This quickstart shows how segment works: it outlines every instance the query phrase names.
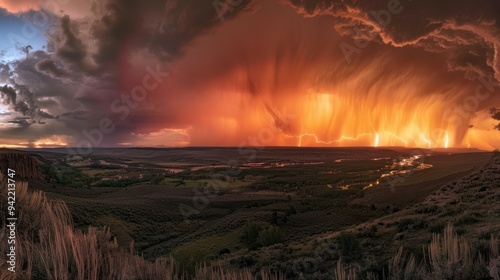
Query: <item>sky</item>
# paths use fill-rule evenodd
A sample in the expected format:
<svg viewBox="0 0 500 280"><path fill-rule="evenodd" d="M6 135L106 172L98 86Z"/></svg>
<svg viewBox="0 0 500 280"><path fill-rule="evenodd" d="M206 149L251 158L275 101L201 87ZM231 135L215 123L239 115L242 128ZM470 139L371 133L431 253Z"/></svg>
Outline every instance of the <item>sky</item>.
<svg viewBox="0 0 500 280"><path fill-rule="evenodd" d="M76 147L83 151L98 147L268 146L398 146L436 148L469 147L484 149L500 149L500 2L492 0L469 1L393 0L360 1L354 0L84 0L0 1L0 147Z"/></svg>

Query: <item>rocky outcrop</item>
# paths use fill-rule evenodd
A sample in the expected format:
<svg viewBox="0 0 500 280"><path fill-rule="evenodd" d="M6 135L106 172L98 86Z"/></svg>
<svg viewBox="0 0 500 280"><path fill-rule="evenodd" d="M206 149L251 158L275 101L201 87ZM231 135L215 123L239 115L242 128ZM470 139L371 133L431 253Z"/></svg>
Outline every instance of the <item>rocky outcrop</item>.
<svg viewBox="0 0 500 280"><path fill-rule="evenodd" d="M39 165L40 163L36 158L29 153L21 151L4 149L0 149L0 172L7 175L7 169L9 168L15 170L16 177L19 179L43 179Z"/></svg>

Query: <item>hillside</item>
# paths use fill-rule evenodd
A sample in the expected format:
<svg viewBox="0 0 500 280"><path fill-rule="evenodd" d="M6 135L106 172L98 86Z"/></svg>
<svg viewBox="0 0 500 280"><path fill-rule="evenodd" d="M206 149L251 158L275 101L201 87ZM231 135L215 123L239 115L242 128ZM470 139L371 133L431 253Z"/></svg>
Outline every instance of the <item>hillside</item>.
<svg viewBox="0 0 500 280"><path fill-rule="evenodd" d="M241 174L219 178L212 177L210 168L201 168L205 159L195 159L196 148L191 150L167 151L172 159L191 153L193 166L177 173L166 172L160 165L148 165L149 159L140 159L140 151L134 150L134 163L128 150L74 160L49 152L49 159L23 152L3 150L2 164L18 168L18 181L26 180L36 182L45 176L49 179L35 187L44 191L28 192L24 183L20 183L16 194L20 218L18 230L20 240L39 254L21 247L21 264L33 263L22 275L49 275L56 272L63 280L83 276L92 279L85 270L102 275L101 279L126 279L116 261L127 262L128 275L148 275L142 279L162 279L189 272L189 278L215 272L233 276L224 279L250 279L262 272L280 275L292 279L493 279L499 262L497 240L500 235L500 158L497 153L467 153L455 154L435 153L420 164L430 164L432 168L415 170L404 176L404 182L392 188L384 182L367 189L359 188L394 169L394 163L402 162L406 158L387 150L371 150L361 160L337 160L348 148L328 151L336 158L311 163L311 158L323 157L319 152L301 160L301 150L294 150L297 161L288 165L282 164L287 155L271 149L255 160L258 164L245 166ZM344 189L330 185L336 179L340 187L346 182L361 181L357 187ZM50 254L68 261L61 266L45 262ZM187 205L194 212L186 218L180 208ZM207 160L218 151L200 149ZM264 181L245 181L247 177L260 175ZM80 266L79 270L63 270L69 263ZM217 159L208 166L224 171ZM110 260L96 266L94 256ZM2 193L0 206L5 207L6 193ZM90 250L87 257L78 255L81 250ZM131 174L138 175L132 180L123 177ZM234 152L226 148L222 157ZM353 149L358 156L366 151ZM56 240L50 236L68 235ZM201 271L206 264L209 270ZM145 149L145 156L152 152Z"/></svg>
<svg viewBox="0 0 500 280"><path fill-rule="evenodd" d="M40 167L41 159L27 152L14 150L4 149L0 149L0 170L6 170L9 168L15 170L18 178L29 179L43 179Z"/></svg>
<svg viewBox="0 0 500 280"><path fill-rule="evenodd" d="M442 185L419 203L407 207L401 210L396 208L393 213L341 231L327 232L284 245L277 245L233 256L225 260L227 265L236 264L243 260L258 266L284 271L288 279L333 279L338 270L339 261L346 274L351 273L351 279L378 279L384 275L389 279L445 279L442 273L448 273L449 279L500 279L498 274L500 263L494 256L498 256L498 247L497 240L500 236L500 156L495 156L484 166L459 180ZM443 263L443 267L433 267L430 247L435 246L444 249L431 241L438 237L444 236L457 247L449 249L456 253L464 253L456 257L456 271L452 271ZM413 272L396 276L394 258L399 258L398 267L404 272L412 259ZM398 187L393 197L397 199Z"/></svg>

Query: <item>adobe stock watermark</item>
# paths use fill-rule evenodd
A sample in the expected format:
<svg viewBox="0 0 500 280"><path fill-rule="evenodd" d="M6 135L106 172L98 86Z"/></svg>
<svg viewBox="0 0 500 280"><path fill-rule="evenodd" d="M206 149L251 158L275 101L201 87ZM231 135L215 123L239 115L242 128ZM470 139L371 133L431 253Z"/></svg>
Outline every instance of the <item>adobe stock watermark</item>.
<svg viewBox="0 0 500 280"><path fill-rule="evenodd" d="M229 160L227 164L228 168L224 171L218 172L219 173L211 172L210 177L213 181L215 186L210 185L205 187L203 192L193 187L194 196L193 196L191 206L182 202L179 206L179 210L184 219L185 222L189 223L192 215L200 214L202 210L208 206L211 199L215 198L219 193L221 189L227 189L230 183L228 178L238 176L241 172L240 168L243 164L251 162L256 158L258 151L262 151L267 145L271 144L275 137L275 133L280 133L290 124L290 120L296 117L294 114L288 114L285 107L281 112L272 112L276 115L274 123L269 122L266 126L260 129L256 136L250 136L238 145L238 153L242 156L247 156L242 159L237 159Z"/></svg>
<svg viewBox="0 0 500 280"><path fill-rule="evenodd" d="M349 64L353 61L352 56L355 54L359 55L363 49L367 47L375 38L377 34L371 33L367 33L357 27L352 28L357 35L357 37L352 44L342 41L339 45L342 52L347 63ZM384 28L388 26L391 22L392 16L400 14L403 10L403 6L399 0L388 0L386 7L388 9L384 9L377 11L370 11L370 14L376 23L377 22L380 28Z"/></svg>
<svg viewBox="0 0 500 280"><path fill-rule="evenodd" d="M147 73L143 78L141 84L132 88L129 94L122 94L120 97L113 100L110 106L110 111L113 113L118 114L118 119L113 119L109 117L105 117L100 120L97 127L89 130L84 128L81 132L85 139L80 140L77 144L76 151L73 148L67 147L68 155L75 154L84 155L91 154L93 147L98 147L103 143L105 135L111 134L116 128L115 122L119 121L123 121L129 116L131 111L137 108L139 104L147 99L149 92L157 88L164 78L168 77L170 73L161 71L159 63L154 70L151 66L147 66L145 69Z"/></svg>

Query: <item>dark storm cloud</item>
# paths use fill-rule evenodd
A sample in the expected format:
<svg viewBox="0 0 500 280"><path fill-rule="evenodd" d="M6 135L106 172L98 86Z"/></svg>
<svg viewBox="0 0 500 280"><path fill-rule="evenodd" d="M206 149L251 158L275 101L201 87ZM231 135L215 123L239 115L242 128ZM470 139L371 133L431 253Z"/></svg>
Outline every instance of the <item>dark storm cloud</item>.
<svg viewBox="0 0 500 280"><path fill-rule="evenodd" d="M496 120L500 121L500 113L500 109L496 108L491 108L490 111L491 117ZM500 130L500 122L496 125L495 124L495 129L496 129Z"/></svg>
<svg viewBox="0 0 500 280"><path fill-rule="evenodd" d="M15 124L22 127L26 127L32 125L34 123L30 118L24 117L18 117L11 120L6 123Z"/></svg>
<svg viewBox="0 0 500 280"><path fill-rule="evenodd" d="M0 64L0 81L5 81L17 94L14 101L4 93L4 101L26 119L26 123L44 123L58 134L81 136L82 129L95 129L103 118L117 116L110 109L111 103L130 91L137 79L141 81L145 64L156 63L182 72L160 86L155 95L164 97L169 102L159 103L160 109L144 101L132 110L125 121L115 123L116 128L104 141L112 145L131 133L148 133L165 128L188 127L201 119L191 111L201 112L207 108L215 108L206 115L218 116L217 110L222 110L235 104L216 104L210 92L203 90L209 86L218 90L217 81L225 81L234 73L246 68L247 79L243 78L235 87L255 98L262 98L263 94L292 96L305 81L319 88L332 89L347 80L354 79L362 95L371 92L391 92L391 86L416 75L427 75L430 69L439 72L432 81L420 84L423 88L419 96L441 91L443 84L450 84L450 97L461 94L462 73L456 72L443 78L442 71L463 71L470 77L495 73L498 68L498 23L499 6L497 2L483 0L474 2L387 0L366 1L352 0L277 0L287 3L295 9L264 0L262 6L272 3L273 10L247 21L242 15L258 8L257 1L245 0L224 1L172 0L94 0L89 15L64 16L48 32L47 51L32 51L26 46L26 57L10 64ZM339 41L362 37L366 34L376 34L377 46L362 51L366 54L348 68L343 62L338 47ZM278 124L280 119L275 113L271 102L264 101L264 106ZM333 16L324 21L324 17L318 17L305 24L297 13L312 18L320 14ZM353 79L366 68L376 69L375 74ZM403 10L387 19L384 12L390 8ZM228 10L222 14L220 8L226 3ZM189 111L186 107L199 109ZM272 65L265 69L261 65Z"/></svg>
<svg viewBox="0 0 500 280"><path fill-rule="evenodd" d="M60 115L60 118L68 118L78 120L86 120L88 115L92 113L88 111L70 111L72 112L67 112Z"/></svg>
<svg viewBox="0 0 500 280"><path fill-rule="evenodd" d="M60 27L56 33L49 37L49 40L52 40L56 42L49 42L49 46L57 46L56 53L57 57L61 59L65 62L74 67L80 70L90 71L90 66L86 63L85 59L87 55L86 47L78 36L78 32L73 30L78 29L78 25L73 23L70 19L70 17L66 15L67 16L62 17L60 23Z"/></svg>
<svg viewBox="0 0 500 280"><path fill-rule="evenodd" d="M138 37L141 27L144 15L137 12L141 10L141 2L136 0L130 0L128 1L109 1L104 4L106 12L105 14L95 19L92 24L91 31L93 37L97 42L97 50L93 56L96 63L101 66L116 62L120 54L119 50L133 37ZM95 4L93 9L96 9Z"/></svg>
<svg viewBox="0 0 500 280"><path fill-rule="evenodd" d="M62 69L54 62L55 68L51 68L52 61L49 54L43 51L35 51L25 58L21 60L11 63L12 67L12 73L16 73L10 77L9 84L16 87L23 95L23 99L48 112L55 111L51 114L61 113L62 110L71 110L78 106L74 100L74 94L79 86L71 79L78 80L80 76L76 75L72 78L68 77L65 73L61 73ZM42 104L50 104L54 105L58 104L58 107L51 106L47 107ZM20 90L24 88L24 92Z"/></svg>
<svg viewBox="0 0 500 280"><path fill-rule="evenodd" d="M7 99L5 100L6 104L16 104L16 96L17 94L14 88L10 86L6 85L2 86L4 87L0 87L0 93L2 97L3 98Z"/></svg>
<svg viewBox="0 0 500 280"><path fill-rule="evenodd" d="M450 70L466 71L468 77L496 73L496 78L500 80L500 60L495 54L500 50L499 29L500 2L491 0L471 1L437 1L425 0L421 1L389 0L365 1L315 0L311 1L299 0L289 0L289 2L298 12L307 16L315 16L319 14L325 14L337 17L336 29L341 35L353 37L360 36L360 29L366 34L377 34L376 40L383 43L399 47L404 46L412 46L421 47L429 51L440 52L449 57L448 65Z"/></svg>
<svg viewBox="0 0 500 280"><path fill-rule="evenodd" d="M52 119L56 118L56 117L42 110L38 110L37 113L37 115L43 118L48 119Z"/></svg>
<svg viewBox="0 0 500 280"><path fill-rule="evenodd" d="M53 60L49 59L43 59L36 64L36 69L41 72L45 73L53 77L64 77L67 75L66 71L65 71L58 66L57 66Z"/></svg>
<svg viewBox="0 0 500 280"><path fill-rule="evenodd" d="M23 106L19 108L38 118L61 122L80 132L84 129L92 129L99 125L100 119L117 114L110 111L110 104L131 89L122 87L120 80L123 71L133 69L128 59L137 54L145 54L156 63L165 64L182 56L183 50L196 38L223 22L212 0L201 2L194 0L183 1L171 0L167 1L161 0L146 1L130 0L125 1L113 0L94 1L91 15L83 18L73 18L65 15L48 35L47 52L40 51L29 53L28 57L15 62L13 72L22 74L14 79L16 83L26 86L33 93L32 98L36 106ZM116 124L117 128L112 135L108 135L105 140L112 144L120 138L144 126L145 123L153 123L151 111L132 110L125 125ZM251 10L251 1L245 0L230 9L224 16L224 21L234 18L242 12ZM66 85L67 89L60 89L54 85ZM159 118L158 123L165 122ZM77 133L76 138L83 136Z"/></svg>
<svg viewBox="0 0 500 280"><path fill-rule="evenodd" d="M499 110L495 108L495 109L492 110L492 118L497 119L495 120L500 120L500 110Z"/></svg>
<svg viewBox="0 0 500 280"><path fill-rule="evenodd" d="M173 58L182 53L183 49L196 37L206 32L215 26L219 25L224 20L229 20L240 15L243 12L251 11L256 8L256 4L250 0L233 1L240 3L234 6L220 7L215 5L226 3L226 1L215 1L179 0L177 1L167 1L164 15L152 34L150 46L154 53L161 57ZM226 13L221 14L220 8L228 9Z"/></svg>
<svg viewBox="0 0 500 280"><path fill-rule="evenodd" d="M33 114L34 107L35 107L31 99L25 100L18 100L18 94L21 96L26 96L31 94L25 87L18 87L20 91L18 93L14 87L6 85L2 86L4 87L0 87L0 93L6 105L10 105L15 111L20 113L24 116L29 116Z"/></svg>
<svg viewBox="0 0 500 280"><path fill-rule="evenodd" d="M118 64L123 55L136 51L144 50L154 53L157 57L174 59L181 55L183 49L197 37L226 20L236 17L243 12L252 10L255 6L251 0L238 1L237 5L229 7L222 19L219 8L215 8L214 4L223 1L171 0L153 0L149 1L129 0L125 1L115 0L106 1L94 1L91 9L93 14L83 19L73 19L66 15L60 19L60 24L56 31L49 34L48 49L54 50L55 58L60 60L72 67L74 71L81 71L88 75L98 76L106 72L117 71Z"/></svg>
<svg viewBox="0 0 500 280"><path fill-rule="evenodd" d="M72 118L60 118L59 115L69 111L77 110L81 106L78 101L74 100L74 94L78 88L72 79L77 80L79 76L70 77L63 75L54 68L50 69L52 64L50 59L51 55L43 51L38 50L29 53L26 57L9 63L0 65L0 80L8 85L1 87L2 101L10 110L8 117L12 119L4 121L12 126L5 128L3 135L9 134L9 138L20 137L31 142L42 137L52 137L52 135L73 135L75 130L82 126L81 120L75 123ZM46 130L40 131L39 125L43 125Z"/></svg>
<svg viewBox="0 0 500 280"><path fill-rule="evenodd" d="M38 125L42 124L55 135L74 135L76 141L81 138L83 129L91 130L99 126L99 121L107 116L116 117L116 113L110 112L110 104L125 93L130 93L130 88L123 87L123 71L132 71L131 57L137 56L140 66L144 55L155 64L165 65L181 56L186 48L199 36L205 34L213 28L238 16L241 12L251 10L251 0L243 0L232 6L222 16L214 5L215 1L181 0L106 0L92 1L91 14L78 16L78 13L63 16L47 30L47 40L46 50L36 50L27 45L18 47L26 56L8 64L0 64L0 81L9 87L2 91L3 101L19 119L14 119L10 122L23 128L8 131L23 138L32 133L31 141L41 136ZM117 130L106 137L105 142L113 145L124 137L151 123L160 125L166 121L161 118L164 114L156 116L150 111L140 107L132 110L126 122L116 123ZM177 124L179 120L174 117L168 121ZM216 2L224 5L225 0Z"/></svg>
<svg viewBox="0 0 500 280"><path fill-rule="evenodd" d="M15 111L22 113L23 116L30 115L32 111L32 109L27 103L23 101L18 101L20 102L16 103L14 107Z"/></svg>
<svg viewBox="0 0 500 280"><path fill-rule="evenodd" d="M16 48L20 51L26 55L29 55L30 51L34 48L31 45L27 45L22 47L17 46Z"/></svg>

